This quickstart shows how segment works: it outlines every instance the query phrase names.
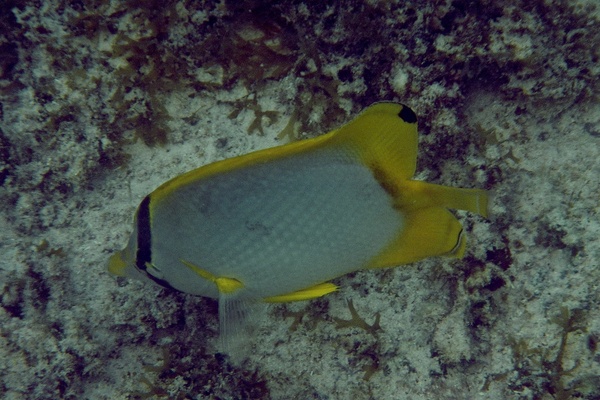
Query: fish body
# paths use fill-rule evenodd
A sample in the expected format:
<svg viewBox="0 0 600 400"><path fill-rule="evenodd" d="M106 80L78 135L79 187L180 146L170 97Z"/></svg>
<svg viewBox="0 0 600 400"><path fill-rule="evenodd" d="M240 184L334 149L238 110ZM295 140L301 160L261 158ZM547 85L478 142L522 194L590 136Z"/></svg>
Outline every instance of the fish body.
<svg viewBox="0 0 600 400"><path fill-rule="evenodd" d="M447 209L463 209L486 216L488 196L484 190L453 188L412 180L416 168L417 148L417 119L415 113L405 105L393 103L376 103L347 124L325 135L212 163L179 176L165 183L143 199L134 217L134 230L126 248L112 256L109 262L109 270L116 275L143 278L186 293L220 299L221 322L227 322L226 312L237 302L260 300L274 302L312 299L334 291L338 288L327 281L359 269L391 267L438 255L461 257L466 249L461 224Z"/></svg>

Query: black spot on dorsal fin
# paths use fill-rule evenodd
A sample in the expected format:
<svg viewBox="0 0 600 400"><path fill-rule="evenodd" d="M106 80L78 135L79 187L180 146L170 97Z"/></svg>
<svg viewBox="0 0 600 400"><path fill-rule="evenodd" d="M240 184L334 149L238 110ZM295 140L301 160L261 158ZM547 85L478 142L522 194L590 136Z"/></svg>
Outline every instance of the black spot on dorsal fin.
<svg viewBox="0 0 600 400"><path fill-rule="evenodd" d="M406 105L402 105L402 109L398 114L398 115L404 122L409 123L416 123L417 121L417 117L413 110L407 106Z"/></svg>

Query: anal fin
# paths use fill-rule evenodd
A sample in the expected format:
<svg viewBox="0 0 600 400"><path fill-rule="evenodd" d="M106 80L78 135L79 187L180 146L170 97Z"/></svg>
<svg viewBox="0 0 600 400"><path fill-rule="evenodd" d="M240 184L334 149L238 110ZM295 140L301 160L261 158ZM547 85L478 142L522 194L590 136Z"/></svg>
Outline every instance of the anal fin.
<svg viewBox="0 0 600 400"><path fill-rule="evenodd" d="M458 220L448 210L438 207L423 208L406 212L405 226L393 241L376 257L371 261L369 268L393 267L398 265L411 263L428 257L444 255L462 258L466 245L462 227Z"/></svg>
<svg viewBox="0 0 600 400"><path fill-rule="evenodd" d="M293 292L287 294L269 297L264 299L265 302L287 302L308 300L320 297L333 292L339 288L336 285L326 282L311 287Z"/></svg>

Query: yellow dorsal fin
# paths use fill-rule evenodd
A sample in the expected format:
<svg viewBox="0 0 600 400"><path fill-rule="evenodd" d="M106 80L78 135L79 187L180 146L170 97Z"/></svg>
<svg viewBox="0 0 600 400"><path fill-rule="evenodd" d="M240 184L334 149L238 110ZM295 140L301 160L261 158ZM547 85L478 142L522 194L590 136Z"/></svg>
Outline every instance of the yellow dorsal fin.
<svg viewBox="0 0 600 400"><path fill-rule="evenodd" d="M374 173L383 172L388 181L394 181L412 178L416 168L417 146L417 126L415 113L408 107L398 103L376 103L366 109L354 119L340 128L316 137L215 162L185 173L163 184L152 193L152 201L156 204L168 197L170 193L179 188L199 181L210 176L288 156L294 155L335 144L346 146L349 150L358 155L365 164L373 169Z"/></svg>
<svg viewBox="0 0 600 400"><path fill-rule="evenodd" d="M354 119L334 132L331 138L331 142L347 145L362 159L363 163L371 168L378 179L378 174L390 182L394 182L409 179L414 175L416 169L417 149L418 142L417 135L417 118L414 112L407 106L396 103L376 103L366 109Z"/></svg>
<svg viewBox="0 0 600 400"><path fill-rule="evenodd" d="M201 277L214 283L215 283L218 289L221 294L227 294L232 293L244 287L244 285L238 280L234 278L224 277L219 277L199 267L192 263L185 260L180 260L183 264L194 272Z"/></svg>
<svg viewBox="0 0 600 400"><path fill-rule="evenodd" d="M326 282L311 287L293 292L287 294L269 297L264 299L265 302L287 302L308 300L320 297L333 292L339 288L336 285Z"/></svg>

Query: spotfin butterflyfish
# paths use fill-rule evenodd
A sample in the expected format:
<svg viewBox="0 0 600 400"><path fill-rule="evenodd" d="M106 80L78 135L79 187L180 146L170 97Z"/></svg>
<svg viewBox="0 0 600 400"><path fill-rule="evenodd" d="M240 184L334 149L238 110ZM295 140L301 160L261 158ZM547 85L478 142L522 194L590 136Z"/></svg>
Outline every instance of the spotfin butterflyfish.
<svg viewBox="0 0 600 400"><path fill-rule="evenodd" d="M357 270L392 267L439 255L462 258L466 243L462 226L449 209L465 210L487 217L488 194L485 190L448 187L414 180L417 155L417 116L408 106L395 103L375 103L345 125L324 135L212 163L183 174L163 184L141 201L134 218L134 228L127 246L110 258L108 270L115 275L142 278L186 293L218 299L221 332L230 330L248 302L285 302L318 298L339 289L330 280Z"/></svg>

